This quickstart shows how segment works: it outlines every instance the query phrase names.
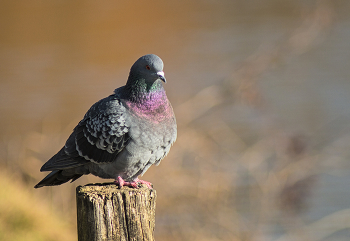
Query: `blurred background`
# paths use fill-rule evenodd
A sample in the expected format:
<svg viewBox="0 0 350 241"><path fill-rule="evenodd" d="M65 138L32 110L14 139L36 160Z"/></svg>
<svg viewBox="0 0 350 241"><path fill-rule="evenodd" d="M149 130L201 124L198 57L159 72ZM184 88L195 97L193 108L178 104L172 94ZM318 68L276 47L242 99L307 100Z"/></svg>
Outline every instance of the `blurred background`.
<svg viewBox="0 0 350 241"><path fill-rule="evenodd" d="M0 240L77 240L76 227L75 186L89 183L107 181L91 176L83 177L71 184L34 190L33 186L47 174L39 172L41 166L62 147L72 130L92 104L112 93L115 88L125 84L131 66L141 55L153 53L161 57L165 64L166 83L165 88L174 108L178 123L178 138L170 153L159 166L150 168L143 178L153 183L157 193L156 240L190 240L213 241L221 240L248 241L273 240L281 241L298 240L349 240L350 232L350 76L350 0L256 0L102 1L81 1L51 0L18 1L2 0L0 6Z"/></svg>

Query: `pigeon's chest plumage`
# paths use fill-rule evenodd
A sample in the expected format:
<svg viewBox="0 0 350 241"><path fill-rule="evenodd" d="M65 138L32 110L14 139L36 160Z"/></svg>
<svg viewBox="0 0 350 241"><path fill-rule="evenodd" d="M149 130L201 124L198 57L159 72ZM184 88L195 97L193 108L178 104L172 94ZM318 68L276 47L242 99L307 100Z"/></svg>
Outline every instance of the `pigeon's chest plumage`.
<svg viewBox="0 0 350 241"><path fill-rule="evenodd" d="M151 101L145 102L141 104L130 102L125 102L126 106L128 110L130 119L128 121L129 126L130 124L129 134L136 144L145 148L152 150L159 148L167 149L167 146L169 146L175 141L177 132L176 129L176 122L172 107L166 97L159 96L156 100L152 99Z"/></svg>

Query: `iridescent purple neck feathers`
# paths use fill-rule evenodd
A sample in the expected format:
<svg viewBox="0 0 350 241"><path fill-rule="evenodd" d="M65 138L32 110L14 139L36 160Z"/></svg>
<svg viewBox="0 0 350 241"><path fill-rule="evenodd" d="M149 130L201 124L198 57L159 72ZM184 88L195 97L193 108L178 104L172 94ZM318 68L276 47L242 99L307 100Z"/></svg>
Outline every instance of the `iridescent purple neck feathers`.
<svg viewBox="0 0 350 241"><path fill-rule="evenodd" d="M151 120L154 122L158 123L168 118L172 118L173 114L172 108L168 100L164 88L147 93L143 93L143 95L138 97L135 102L135 99L130 99L126 101L126 104L132 112L138 116Z"/></svg>

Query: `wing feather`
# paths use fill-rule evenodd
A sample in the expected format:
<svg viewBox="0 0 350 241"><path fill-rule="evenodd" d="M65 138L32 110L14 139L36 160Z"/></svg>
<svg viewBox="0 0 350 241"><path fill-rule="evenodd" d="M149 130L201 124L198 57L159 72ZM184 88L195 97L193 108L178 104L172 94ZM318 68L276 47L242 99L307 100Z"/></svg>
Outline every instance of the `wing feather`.
<svg viewBox="0 0 350 241"><path fill-rule="evenodd" d="M93 105L88 111L83 118L75 128L62 149L47 162L42 166L41 171L63 170L80 166L88 163L91 161L97 163L113 162L117 156L124 148L127 144L129 139L129 128L126 124L125 116L126 112L125 108L115 94L110 96L101 100Z"/></svg>
<svg viewBox="0 0 350 241"><path fill-rule="evenodd" d="M125 107L116 99L111 99L113 100L99 102L95 104L85 116L85 117L74 130L75 135L74 146L79 155L90 161L97 163L111 162L115 160L117 155L122 151L127 144L129 139L129 133L128 135L129 128L126 124L125 116ZM69 147L67 149L72 150Z"/></svg>

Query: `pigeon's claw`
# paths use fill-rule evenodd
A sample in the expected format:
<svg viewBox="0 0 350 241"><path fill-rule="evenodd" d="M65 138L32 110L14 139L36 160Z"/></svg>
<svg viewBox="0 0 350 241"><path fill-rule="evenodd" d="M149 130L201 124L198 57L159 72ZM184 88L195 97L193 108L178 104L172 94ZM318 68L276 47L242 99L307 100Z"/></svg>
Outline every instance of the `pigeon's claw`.
<svg viewBox="0 0 350 241"><path fill-rule="evenodd" d="M152 185L153 184L147 181L141 180L137 178L135 181L136 182L140 183L141 184L145 184L149 189L153 189Z"/></svg>
<svg viewBox="0 0 350 241"><path fill-rule="evenodd" d="M121 189L125 184L125 181L123 179L123 177L122 179L119 175L115 181L116 185L117 183Z"/></svg>
<svg viewBox="0 0 350 241"><path fill-rule="evenodd" d="M116 181L115 179L115 183L117 183L121 189L123 186L127 186L135 188L139 188L139 184L145 184L148 188L153 189L151 183L143 180L138 179L138 178L131 182L126 181L122 178L119 176L118 176Z"/></svg>

